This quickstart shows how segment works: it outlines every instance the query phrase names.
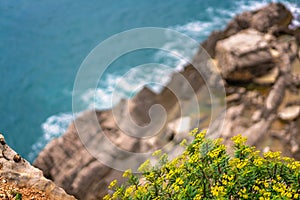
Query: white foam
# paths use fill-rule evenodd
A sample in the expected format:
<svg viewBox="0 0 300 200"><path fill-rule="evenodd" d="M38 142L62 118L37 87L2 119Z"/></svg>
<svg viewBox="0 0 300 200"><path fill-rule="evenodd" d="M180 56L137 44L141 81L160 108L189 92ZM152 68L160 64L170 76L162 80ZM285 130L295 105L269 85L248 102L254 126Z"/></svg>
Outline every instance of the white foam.
<svg viewBox="0 0 300 200"><path fill-rule="evenodd" d="M256 10L263 7L264 6L271 2L275 2L276 1L268 0L253 1L244 0L240 0L242 1L238 1L234 2L236 3L236 8L239 8L236 10L236 14L243 13L241 12L247 11L251 11Z"/></svg>
<svg viewBox="0 0 300 200"><path fill-rule="evenodd" d="M44 133L41 138L39 138L37 142L32 145L30 154L28 155L29 159L30 160L31 160L35 159L39 152L43 149L45 145L53 139L62 135L67 129L69 125L73 119L73 115L69 113L62 113L60 114L54 115L47 118L45 122L41 125L43 132Z"/></svg>
<svg viewBox="0 0 300 200"><path fill-rule="evenodd" d="M167 79L166 76L169 76L168 72L156 68L153 70L145 73L133 68L129 74L127 74L125 78L120 75L110 74L106 75L102 85L95 90L88 90L82 97L83 102L90 108L107 109L113 107L112 95L115 91L114 98L118 97L117 100L124 98L129 98L138 92L137 88L141 89L143 85L152 82L161 84L160 86L156 84L150 86L155 92L159 92L163 85L164 85L168 82L170 78ZM241 13L241 12L254 10L262 7L271 2L276 2L276 0L249 1L245 0L235 1L235 9L221 9L207 8L206 10L210 20L208 21L194 21L181 25L174 26L168 28L174 29L195 39L196 40L200 41L207 37L213 30L219 30L224 28L229 20L237 14ZM157 63L161 63L177 70L178 71L182 70L188 59L195 54L198 48L185 43L185 41L175 40L171 40L161 48L168 51L159 51L154 55L154 59ZM297 8L295 4L288 2L284 2L293 13L299 12L299 8ZM187 52L191 52L189 58L185 59L181 58ZM117 102L115 98L113 102Z"/></svg>
<svg viewBox="0 0 300 200"><path fill-rule="evenodd" d="M278 0L270 0L252 1L242 0L240 1L236 1L236 4L239 9L238 8L238 13L240 13L246 11L250 11L258 9L272 2L280 2L287 6L287 7L292 13L294 17L294 19L291 26L294 27L299 27L300 25L300 2L297 3L297 0L295 0L295 2L286 1Z"/></svg>
<svg viewBox="0 0 300 200"><path fill-rule="evenodd" d="M169 82L170 79L169 76L171 73L170 71L163 68L159 68L154 65L153 68L149 67L145 68L141 67L131 68L126 74L122 75L109 74L104 76L104 80L102 80L99 87L95 89L91 89L84 93L82 97L82 100L87 107L88 108L104 109L108 109L112 107L122 98L131 98L140 90L146 85L152 89L153 91L158 93L165 84Z"/></svg>

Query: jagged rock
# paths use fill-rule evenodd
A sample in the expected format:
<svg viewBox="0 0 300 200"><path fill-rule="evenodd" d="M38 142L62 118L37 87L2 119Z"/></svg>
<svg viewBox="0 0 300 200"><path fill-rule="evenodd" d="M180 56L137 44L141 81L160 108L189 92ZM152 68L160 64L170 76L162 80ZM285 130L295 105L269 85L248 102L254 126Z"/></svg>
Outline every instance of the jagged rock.
<svg viewBox="0 0 300 200"><path fill-rule="evenodd" d="M236 16L227 26L224 31L215 31L202 43L202 47L208 52L211 57L215 57L215 53L216 51L215 47L218 41L222 40L231 36L237 33L242 30L250 28L255 29L262 32L266 32L272 29L274 33L282 29L286 30L288 26L292 21L293 17L291 13L283 4L279 3L272 3L259 10L250 12L245 12L241 14ZM298 32L293 35L297 35L297 38L300 38L299 30L297 29ZM300 39L297 40L300 41Z"/></svg>
<svg viewBox="0 0 300 200"><path fill-rule="evenodd" d="M251 20L251 27L256 29L259 31L263 32L267 32L270 28L271 27L276 26L274 25L281 27L287 27L291 22L293 18L292 14L291 13L283 4L279 3L272 3L267 6L259 10L259 11L255 13Z"/></svg>
<svg viewBox="0 0 300 200"><path fill-rule="evenodd" d="M265 39L263 34L255 30L251 29L247 29L236 34L226 39L219 41L216 46L216 57L218 61L218 64L224 78L231 81L249 81L255 77L261 76L267 73L271 69L275 66L272 55L269 50L270 47L268 42Z"/></svg>
<svg viewBox="0 0 300 200"><path fill-rule="evenodd" d="M289 121L295 120L300 114L300 106L296 105L295 106L291 106L284 108L281 112L280 111L278 115L280 119L284 120Z"/></svg>
<svg viewBox="0 0 300 200"><path fill-rule="evenodd" d="M39 157L35 160L34 165L43 170L45 176L53 180L58 185L63 187L68 193L72 194L79 199L100 199L107 191L107 187L110 181L114 180L115 177L120 179L122 172L114 171L99 161L89 153L83 144L77 133L77 131L74 123L72 123L65 134L60 138L54 140L46 146L44 150L40 153ZM104 123L110 118L111 112L104 111L96 113L92 111L89 111L84 113L76 119L78 122L78 126L81 131L85 131L89 136L96 135L100 131L99 123L101 119ZM94 114L97 114L98 125L93 121ZM116 131L115 135L109 135L112 137L118 137L120 133ZM103 131L107 133L108 131L104 125ZM93 141L97 141L99 138L94 137ZM104 135L98 135L98 137L102 137Z"/></svg>
<svg viewBox="0 0 300 200"><path fill-rule="evenodd" d="M10 183L15 185L19 188L29 188L33 189L37 191L41 191L51 199L54 200L75 200L75 198L69 195L61 188L55 185L52 181L45 178L42 171L30 165L31 164L22 158L6 144L3 135L0 134L1 141L0 148L1 153L0 160L0 175L1 181L5 181L5 183Z"/></svg>

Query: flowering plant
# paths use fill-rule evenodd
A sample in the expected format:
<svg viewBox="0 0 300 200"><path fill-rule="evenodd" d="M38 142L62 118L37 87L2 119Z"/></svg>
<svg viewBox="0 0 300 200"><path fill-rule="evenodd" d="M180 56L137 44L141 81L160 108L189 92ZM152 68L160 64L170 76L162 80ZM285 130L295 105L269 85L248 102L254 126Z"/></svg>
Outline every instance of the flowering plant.
<svg viewBox="0 0 300 200"><path fill-rule="evenodd" d="M127 183L117 187L117 182L113 181L109 187L115 191L112 195L106 195L103 199L139 199L143 200L152 199L224 199L256 199L260 200L275 199L300 199L300 162L288 157L282 157L280 152L269 152L262 154L254 148L246 145L246 138L239 135L232 138L233 144L233 156L228 153L225 146L220 139L213 140L205 138L205 132L200 132L196 129L190 133L194 136L193 142L187 146L183 143L186 149L181 156L169 161L167 155L158 151L153 154L160 157L157 165L151 166L149 159L138 169L143 173L140 175L133 175L129 169L122 175L128 178Z"/></svg>

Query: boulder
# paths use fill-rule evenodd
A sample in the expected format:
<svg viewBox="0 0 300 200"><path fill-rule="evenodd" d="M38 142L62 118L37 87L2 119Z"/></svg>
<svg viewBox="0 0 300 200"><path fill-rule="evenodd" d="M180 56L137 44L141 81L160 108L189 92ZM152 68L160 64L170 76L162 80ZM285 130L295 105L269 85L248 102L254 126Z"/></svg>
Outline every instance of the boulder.
<svg viewBox="0 0 300 200"><path fill-rule="evenodd" d="M280 27L288 27L288 25L292 23L291 22L293 18L293 16L289 10L281 3L272 3L267 6L255 12L251 19L250 26L251 27L261 32L268 32L270 28L275 26Z"/></svg>
<svg viewBox="0 0 300 200"><path fill-rule="evenodd" d="M296 106L290 106L285 108L281 111L280 111L278 115L280 119L287 121L291 121L297 119L295 118L299 117L300 113L300 106L298 105L294 105Z"/></svg>
<svg viewBox="0 0 300 200"><path fill-rule="evenodd" d="M251 28L264 33L271 32L275 34L283 30L290 32L288 28L292 21L293 17L292 13L281 3L272 3L258 10L252 11L247 11L240 14L235 17L231 20L226 28L222 31L214 31L201 45L208 53L211 57L215 57L216 50L215 48L218 41L225 39L245 29ZM295 30L299 32L299 28ZM298 41L300 41L298 35Z"/></svg>
<svg viewBox="0 0 300 200"><path fill-rule="evenodd" d="M255 77L258 77L266 74L271 69L275 66L273 58L270 52L270 47L268 42L265 38L263 34L253 29L247 29L236 34L226 39L222 40L217 43L216 50L216 58L223 77L227 80L232 81L237 81L246 82L251 80Z"/></svg>

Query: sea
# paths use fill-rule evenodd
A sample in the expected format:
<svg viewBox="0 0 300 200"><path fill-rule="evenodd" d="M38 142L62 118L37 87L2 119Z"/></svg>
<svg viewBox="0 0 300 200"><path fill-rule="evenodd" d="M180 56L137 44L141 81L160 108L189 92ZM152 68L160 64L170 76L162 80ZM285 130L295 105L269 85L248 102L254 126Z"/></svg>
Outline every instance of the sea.
<svg viewBox="0 0 300 200"><path fill-rule="evenodd" d="M72 110L72 94L74 81L78 70L86 57L97 45L113 35L130 29L146 27L159 27L173 29L189 36L199 42L205 40L212 31L223 29L229 21L237 14L247 10L254 10L267 4L272 0L171 0L167 1L149 0L93 0L85 1L63 0L45 0L41 1L29 0L0 0L0 131L5 137L8 144L23 157L32 162L49 141L63 134L74 117ZM163 64L172 67L176 70L180 70L184 64L162 52L148 49L143 51L138 51L119 58L103 75L103 81L96 89L97 99L94 103L94 92L89 90L84 93L81 98L84 110L95 106L99 109L107 109L111 107L111 96L114 90L114 86L121 80L123 75L134 66L150 62ZM163 68L153 68L146 72L138 71L127 77L119 89L124 98L131 98L145 82L152 82L165 83L169 80ZM295 18L293 26L300 26L300 0L284 0L282 1L293 13ZM184 48L190 48L180 40L164 44L174 52L179 52ZM158 89L153 86L153 90Z"/></svg>

